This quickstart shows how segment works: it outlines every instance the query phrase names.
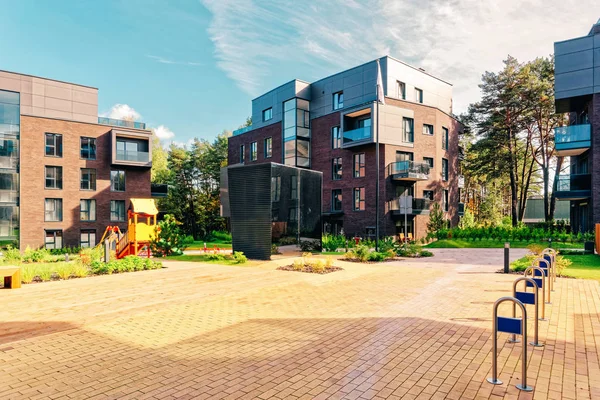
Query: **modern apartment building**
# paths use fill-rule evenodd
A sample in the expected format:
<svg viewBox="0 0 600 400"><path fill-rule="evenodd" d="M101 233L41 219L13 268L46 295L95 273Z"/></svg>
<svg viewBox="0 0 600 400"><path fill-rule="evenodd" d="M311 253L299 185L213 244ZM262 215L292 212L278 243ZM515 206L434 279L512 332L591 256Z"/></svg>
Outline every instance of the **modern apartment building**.
<svg viewBox="0 0 600 400"><path fill-rule="evenodd" d="M0 242L19 240L20 248L59 248L65 246L93 246L99 241L106 227L110 225L126 228L126 214L130 198L149 198L151 194L150 174L151 164L151 134L144 123L98 118L98 89L80 85L4 71L0 71Z"/></svg>
<svg viewBox="0 0 600 400"><path fill-rule="evenodd" d="M408 232L417 237L425 236L432 201L439 202L452 224L457 224L459 217L460 178L457 172L459 164L458 133L463 127L452 115L452 85L419 69L388 56L379 58L386 104L376 104L377 59L312 83L293 80L262 95L252 101L252 125L234 132L229 139L228 164L274 162L321 171L323 175L323 201L324 231L364 237L374 236L376 221L376 195L377 167L380 171L380 235L393 235L404 232L405 218ZM380 142L378 166L376 162L376 134Z"/></svg>
<svg viewBox="0 0 600 400"><path fill-rule="evenodd" d="M594 224L600 223L600 47L600 19L585 36L555 43L555 110L560 113L569 113L569 125L555 129L555 146L557 155L567 157L566 164L558 179L556 197L561 200L570 202L571 225L573 232L586 232L594 229Z"/></svg>

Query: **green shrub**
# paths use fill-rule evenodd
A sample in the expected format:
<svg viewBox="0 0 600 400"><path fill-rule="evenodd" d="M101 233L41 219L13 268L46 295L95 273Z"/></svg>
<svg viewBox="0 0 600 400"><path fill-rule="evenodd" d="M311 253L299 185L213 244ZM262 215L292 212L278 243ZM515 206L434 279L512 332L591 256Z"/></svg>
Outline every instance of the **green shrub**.
<svg viewBox="0 0 600 400"><path fill-rule="evenodd" d="M225 261L226 259L224 255L216 253L212 254L208 254L205 258L209 261Z"/></svg>
<svg viewBox="0 0 600 400"><path fill-rule="evenodd" d="M87 267L91 266L93 262L100 261L102 260L103 256L104 249L101 247L95 247L93 248L85 248L80 251L79 258L81 264Z"/></svg>
<svg viewBox="0 0 600 400"><path fill-rule="evenodd" d="M302 271L304 268L304 261L300 259L297 259L293 261L292 268L296 271Z"/></svg>
<svg viewBox="0 0 600 400"><path fill-rule="evenodd" d="M278 241L278 242L280 246L293 245L297 243L297 241L296 237L287 236L285 237L281 237Z"/></svg>
<svg viewBox="0 0 600 400"><path fill-rule="evenodd" d="M185 235L180 228L181 223L180 223L171 215L167 214L162 221L159 222L156 228L156 237L151 240L150 243L151 251L155 254L159 256L182 255L184 249L188 247L191 243L188 236Z"/></svg>
<svg viewBox="0 0 600 400"><path fill-rule="evenodd" d="M36 276L36 273L35 266L31 264L24 264L21 268L21 279L23 283L31 283Z"/></svg>
<svg viewBox="0 0 600 400"><path fill-rule="evenodd" d="M572 261L571 260L559 255L557 255L555 261L556 275L558 276L562 276L565 269L566 269L572 265Z"/></svg>
<svg viewBox="0 0 600 400"><path fill-rule="evenodd" d="M368 261L370 252L370 250L368 246L360 244L353 251L355 256L359 261L364 262Z"/></svg>
<svg viewBox="0 0 600 400"><path fill-rule="evenodd" d="M374 252L369 253L368 256L368 261L372 261L379 262L383 261L386 259L386 255L385 253L373 251Z"/></svg>
<svg viewBox="0 0 600 400"><path fill-rule="evenodd" d="M232 260L237 264L243 264L247 262L247 257L242 253L244 252L233 252L232 256Z"/></svg>
<svg viewBox="0 0 600 400"><path fill-rule="evenodd" d="M52 278L53 272L50 266L46 264L39 264L35 266L35 272L38 277L43 281L50 281Z"/></svg>
<svg viewBox="0 0 600 400"><path fill-rule="evenodd" d="M9 244L4 252L3 251L3 256L5 261L10 263L12 262L16 263L20 263L22 261L22 257L20 252L18 248L14 248L10 245Z"/></svg>
<svg viewBox="0 0 600 400"><path fill-rule="evenodd" d="M90 271L89 266L83 265L80 261L73 263L73 266L72 275L79 278L84 277L89 275Z"/></svg>
<svg viewBox="0 0 600 400"><path fill-rule="evenodd" d="M321 273L325 272L325 263L321 260L317 260L311 264L312 271L317 273Z"/></svg>
<svg viewBox="0 0 600 400"><path fill-rule="evenodd" d="M232 241L232 237L230 233L225 231L220 231L212 230L204 239L209 242L216 241L224 243L231 243Z"/></svg>
<svg viewBox="0 0 600 400"><path fill-rule="evenodd" d="M276 243L272 243L271 248L271 254L273 255L280 254L279 248Z"/></svg>
<svg viewBox="0 0 600 400"><path fill-rule="evenodd" d="M315 240L301 240L299 244L301 251L305 252L320 251L321 249L321 241L317 239L313 239Z"/></svg>
<svg viewBox="0 0 600 400"><path fill-rule="evenodd" d="M431 251L425 250L421 250L420 255L420 257L432 257L434 255Z"/></svg>
<svg viewBox="0 0 600 400"><path fill-rule="evenodd" d="M349 250L348 252L344 253L344 254L343 258L348 260L352 260L356 258L356 256L353 250Z"/></svg>
<svg viewBox="0 0 600 400"><path fill-rule="evenodd" d="M390 250L395 250L395 249L398 245L398 244L393 237L386 237L379 241L379 246L378 250L383 253L384 253Z"/></svg>
<svg viewBox="0 0 600 400"><path fill-rule="evenodd" d="M325 234L322 239L322 247L324 251L333 252L337 251L337 249L345 247L345 237L341 235L333 235Z"/></svg>
<svg viewBox="0 0 600 400"><path fill-rule="evenodd" d="M22 257L23 262L35 262L33 263L41 262L49 258L50 254L47 249L38 249L36 250L32 249L28 246L25 251Z"/></svg>
<svg viewBox="0 0 600 400"><path fill-rule="evenodd" d="M65 280L70 278L73 272L73 263L62 263L58 265L57 265L55 271L59 278Z"/></svg>

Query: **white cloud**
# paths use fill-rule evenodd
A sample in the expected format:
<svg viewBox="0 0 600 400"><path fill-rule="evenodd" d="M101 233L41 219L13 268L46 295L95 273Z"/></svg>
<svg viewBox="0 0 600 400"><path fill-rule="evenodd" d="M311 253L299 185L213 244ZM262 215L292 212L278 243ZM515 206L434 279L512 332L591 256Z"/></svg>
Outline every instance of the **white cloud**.
<svg viewBox="0 0 600 400"><path fill-rule="evenodd" d="M165 64L176 65L198 66L200 66L204 64L198 62L184 61L177 61L153 55L148 55L145 57L147 57L154 60L159 63Z"/></svg>
<svg viewBox="0 0 600 400"><path fill-rule="evenodd" d="M137 121L141 119L141 115L132 107L126 104L120 104L116 103L118 104L113 105L111 109L101 114L102 117L105 117L122 120L130 120Z"/></svg>
<svg viewBox="0 0 600 400"><path fill-rule="evenodd" d="M585 35L600 16L600 3L596 0L506 0L499 2L472 0L397 0L393 1L375 0L356 1L340 0L321 1L263 0L200 0L212 14L208 32L214 45L218 66L245 91L255 96L281 83L272 81L273 72L290 71L289 78L318 79L344 69L387 54L419 67L454 84L454 100L455 112L464 111L469 103L478 100L480 79L485 70L498 70L509 53L523 62L553 53L553 42ZM565 14L565 9L578 11Z"/></svg>
<svg viewBox="0 0 600 400"><path fill-rule="evenodd" d="M168 140L172 139L175 135L170 129L163 125L159 125L158 127L152 129L157 137L161 140Z"/></svg>

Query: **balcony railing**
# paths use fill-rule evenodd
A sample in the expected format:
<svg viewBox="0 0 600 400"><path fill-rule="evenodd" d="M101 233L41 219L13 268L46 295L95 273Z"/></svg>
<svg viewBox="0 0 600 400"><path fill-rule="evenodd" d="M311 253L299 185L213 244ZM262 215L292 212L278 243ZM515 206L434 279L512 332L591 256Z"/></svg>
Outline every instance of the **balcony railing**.
<svg viewBox="0 0 600 400"><path fill-rule="evenodd" d="M421 180L425 180L429 179L430 167L429 163L423 163L405 160L406 161L399 161L388 164L388 173L393 179L400 180L410 180L414 181Z"/></svg>
<svg viewBox="0 0 600 400"><path fill-rule="evenodd" d="M116 156L116 160L121 161L129 161L136 162L145 163L149 162L149 153L147 152L133 151L129 151L117 150Z"/></svg>
<svg viewBox="0 0 600 400"><path fill-rule="evenodd" d="M414 198L411 196L406 196L406 201L403 195L389 202L389 209L393 215L404 215L405 211L409 215L427 215L429 214L432 201L427 198ZM406 210L404 209L403 205L405 201L411 206Z"/></svg>
<svg viewBox="0 0 600 400"><path fill-rule="evenodd" d="M582 153L591 146L591 124L582 124L580 125L576 125L557 127L554 129L555 137L555 146L557 155L562 156L574 156Z"/></svg>
<svg viewBox="0 0 600 400"><path fill-rule="evenodd" d="M243 127L233 131L232 136L236 136L247 132L251 130L252 130L253 127L251 126L246 126L248 127Z"/></svg>
<svg viewBox="0 0 600 400"><path fill-rule="evenodd" d="M146 124L142 122L124 120L120 120L111 118L102 117L98 117L98 123L102 125L107 125L111 126L124 127L139 129L146 129Z"/></svg>
<svg viewBox="0 0 600 400"><path fill-rule="evenodd" d="M556 197L563 200L574 200L587 198L591 196L591 174L572 174L570 175L559 175L557 179L557 190Z"/></svg>
<svg viewBox="0 0 600 400"><path fill-rule="evenodd" d="M371 126L367 126L356 129L344 131L343 134L343 144L346 145L351 144L355 142L365 141L371 138Z"/></svg>
<svg viewBox="0 0 600 400"><path fill-rule="evenodd" d="M0 168L9 169L16 169L19 161L17 157L14 157L0 156Z"/></svg>
<svg viewBox="0 0 600 400"><path fill-rule="evenodd" d="M18 201L18 192L14 190L0 190L0 203L15 203L15 205Z"/></svg>

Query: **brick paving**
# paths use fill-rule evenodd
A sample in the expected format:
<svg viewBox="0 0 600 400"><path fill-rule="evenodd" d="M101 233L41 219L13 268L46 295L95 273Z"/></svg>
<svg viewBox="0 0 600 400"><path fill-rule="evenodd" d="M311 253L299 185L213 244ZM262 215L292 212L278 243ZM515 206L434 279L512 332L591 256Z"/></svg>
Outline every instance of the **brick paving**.
<svg viewBox="0 0 600 400"><path fill-rule="evenodd" d="M513 276L493 273L502 266L502 249L491 250L437 250L434 258L370 265L338 262L346 270L322 276L274 269L290 260L282 259L260 265L232 267L190 263L166 263L167 269L23 286L22 290L0 290L0 399L297 399L345 398L350 399L600 399L600 293L597 281L559 279L546 313L549 321L540 323L540 340L546 344L544 348L529 348L529 384L535 387L534 393L520 392L513 386L520 382L520 344L507 344L508 334L499 335L499 377L505 384L496 387L484 381L491 373L491 309L493 300L510 293ZM511 250L514 257L521 256L521 250Z"/></svg>

